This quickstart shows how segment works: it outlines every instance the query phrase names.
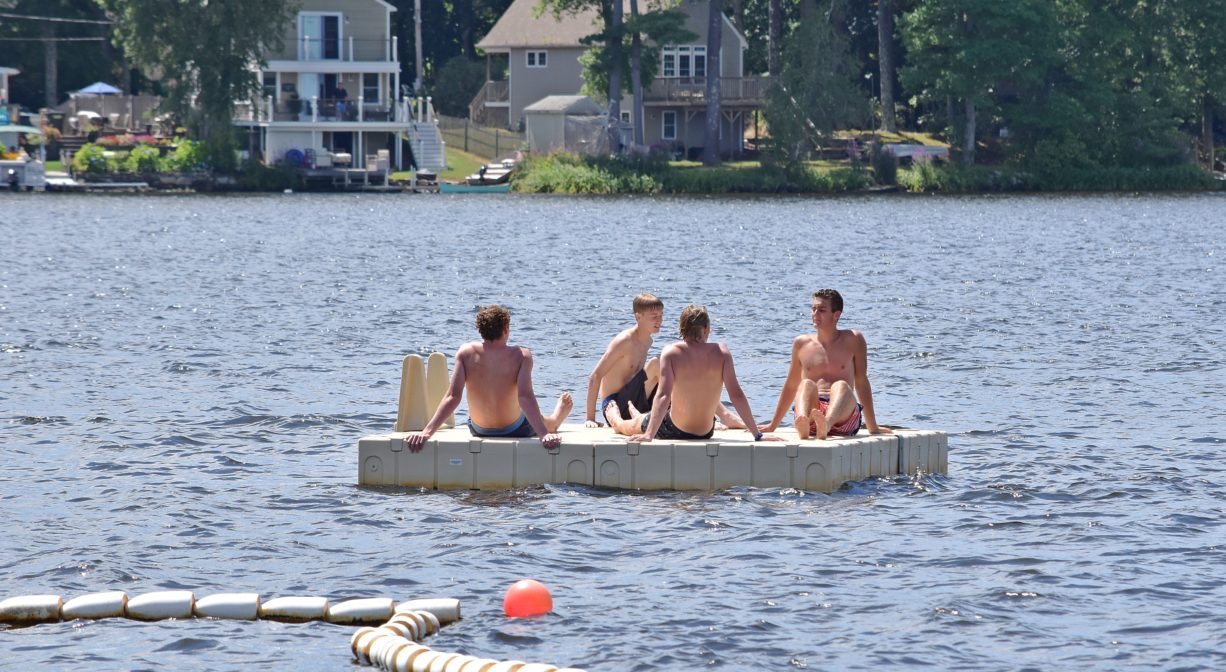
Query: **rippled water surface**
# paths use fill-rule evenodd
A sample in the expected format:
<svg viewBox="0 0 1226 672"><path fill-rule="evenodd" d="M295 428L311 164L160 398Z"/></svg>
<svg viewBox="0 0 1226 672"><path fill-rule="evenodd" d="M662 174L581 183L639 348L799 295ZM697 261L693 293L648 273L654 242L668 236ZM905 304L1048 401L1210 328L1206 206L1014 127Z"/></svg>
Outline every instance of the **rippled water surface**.
<svg viewBox="0 0 1226 672"><path fill-rule="evenodd" d="M1224 330L1226 310L1221 195L794 199L583 199L391 196L128 197L0 194L0 596L179 589L330 597L459 597L466 617L429 641L434 648L607 670L780 669L1209 669L1226 667L1226 594ZM840 324L866 333L879 420L950 432L950 474L853 483L833 494L747 488L701 493L641 493L562 485L503 492L426 492L356 487L356 441L391 427L402 355L448 350L476 337L471 318L478 304L500 301L513 312L512 339L534 349L537 394L583 393L587 374L612 334L631 323L630 296L649 289L666 301L666 333L687 302L711 308L715 338L728 342L756 415L769 415L786 369L791 338L808 328L808 295L824 285L839 288L848 303ZM204 621L144 623L114 619L0 630L1 669L350 670L349 627ZM554 615L510 622L500 616L502 590L525 575L553 589Z"/></svg>

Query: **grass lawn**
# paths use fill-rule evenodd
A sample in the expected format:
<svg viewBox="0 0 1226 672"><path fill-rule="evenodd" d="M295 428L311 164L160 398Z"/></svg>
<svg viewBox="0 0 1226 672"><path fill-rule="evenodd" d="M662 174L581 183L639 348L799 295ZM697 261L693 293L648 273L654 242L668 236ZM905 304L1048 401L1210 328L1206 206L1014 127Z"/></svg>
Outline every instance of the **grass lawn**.
<svg viewBox="0 0 1226 672"><path fill-rule="evenodd" d="M483 159L475 155L447 146L445 150L447 169L439 173L439 179L450 181L462 180L469 175L477 172L480 166L487 162ZM391 174L391 180L409 180L413 174L409 171L398 171Z"/></svg>
<svg viewBox="0 0 1226 672"><path fill-rule="evenodd" d="M804 163L811 168L826 170L850 167L850 162L844 159L833 160L829 159L805 161ZM714 169L743 170L750 170L762 167L761 161L725 161ZM701 162L693 161L669 161L671 168L688 169L705 167Z"/></svg>
<svg viewBox="0 0 1226 672"><path fill-rule="evenodd" d="M57 161L47 161L44 167L45 171L54 171L61 172L65 170L63 166L61 161L55 160Z"/></svg>
<svg viewBox="0 0 1226 672"><path fill-rule="evenodd" d="M858 137L865 134L875 134L885 143L893 143L916 144L934 146L949 146L946 142L936 139L932 134L926 133L903 131L895 133L890 133L883 130L847 130L835 132L835 137L843 138Z"/></svg>

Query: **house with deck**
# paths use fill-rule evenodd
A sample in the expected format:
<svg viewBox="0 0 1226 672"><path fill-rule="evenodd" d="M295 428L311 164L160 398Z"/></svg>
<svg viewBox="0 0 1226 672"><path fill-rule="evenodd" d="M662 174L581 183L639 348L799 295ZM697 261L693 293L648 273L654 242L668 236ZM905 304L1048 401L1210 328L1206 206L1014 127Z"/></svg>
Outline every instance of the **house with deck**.
<svg viewBox="0 0 1226 672"><path fill-rule="evenodd" d="M402 139L411 141L413 158L419 168L439 169L444 163L442 141L427 102L401 97L400 64L391 15L397 8L383 0L302 0L293 22L284 28L283 49L267 55L258 75L262 84L262 97L237 105L235 124L249 133L249 145L268 163L284 162L309 168L354 167L383 170L405 168L410 160Z"/></svg>
<svg viewBox="0 0 1226 672"><path fill-rule="evenodd" d="M744 53L748 47L745 38L725 16L722 26L719 74L707 72L707 35L709 0L681 0L677 7L685 16L685 29L696 36L689 43L661 45L660 69L650 86L644 90L644 142L649 145L662 145L689 155L701 154L706 124L706 83L709 76L721 77L721 152L734 156L744 148L744 136L764 102L769 81L767 77L744 75ZM490 31L477 45L487 56L487 76L505 67L506 79L496 80L490 76L470 105L470 118L476 123L513 128L520 126L524 108L549 95L576 95L584 83L579 58L589 47L580 40L598 31L599 15L593 10L555 17L550 11L537 16L538 0L515 0ZM633 122L633 98L628 95L621 102L621 121Z"/></svg>

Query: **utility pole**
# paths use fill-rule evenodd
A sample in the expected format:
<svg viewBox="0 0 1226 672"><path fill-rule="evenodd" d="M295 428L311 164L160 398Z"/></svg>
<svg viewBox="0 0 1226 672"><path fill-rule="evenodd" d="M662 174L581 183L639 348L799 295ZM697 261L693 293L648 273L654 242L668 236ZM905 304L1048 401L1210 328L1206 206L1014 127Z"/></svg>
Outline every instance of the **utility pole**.
<svg viewBox="0 0 1226 672"><path fill-rule="evenodd" d="M423 59L422 36L421 0L415 0L414 7L415 37L415 70L414 95L420 95L423 87Z"/></svg>

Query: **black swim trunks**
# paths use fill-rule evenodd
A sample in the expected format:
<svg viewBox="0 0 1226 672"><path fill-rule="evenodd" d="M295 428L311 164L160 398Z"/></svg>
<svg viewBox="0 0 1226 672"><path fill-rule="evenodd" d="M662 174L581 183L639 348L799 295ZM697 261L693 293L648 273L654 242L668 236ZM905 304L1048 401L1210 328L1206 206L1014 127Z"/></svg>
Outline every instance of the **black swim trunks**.
<svg viewBox="0 0 1226 672"><path fill-rule="evenodd" d="M645 389L647 378L646 369L640 369L620 390L605 397L601 403L601 409L605 416L606 423L611 424L605 410L610 403L616 402L622 418L628 420L631 416L627 403L632 403L639 411L644 412L650 410L656 390L655 386L649 391Z"/></svg>
<svg viewBox="0 0 1226 672"><path fill-rule="evenodd" d="M714 428L714 420L710 430L703 435L697 435L681 430L675 425L671 419L671 413L666 413L654 438L668 440L705 440L709 439L713 436ZM642 415L641 431L646 432L648 426L650 421L650 413Z"/></svg>

